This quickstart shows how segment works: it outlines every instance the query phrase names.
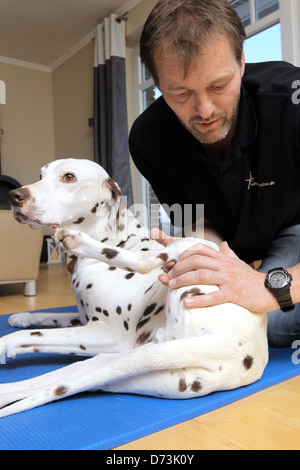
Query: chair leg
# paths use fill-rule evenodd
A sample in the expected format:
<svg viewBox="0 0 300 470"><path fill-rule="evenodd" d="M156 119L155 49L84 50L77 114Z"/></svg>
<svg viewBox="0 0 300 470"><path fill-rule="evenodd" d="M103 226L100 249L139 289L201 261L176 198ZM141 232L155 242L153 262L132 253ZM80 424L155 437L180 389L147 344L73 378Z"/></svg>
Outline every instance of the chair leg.
<svg viewBox="0 0 300 470"><path fill-rule="evenodd" d="M35 280L31 280L24 283L24 296L36 296L36 282Z"/></svg>

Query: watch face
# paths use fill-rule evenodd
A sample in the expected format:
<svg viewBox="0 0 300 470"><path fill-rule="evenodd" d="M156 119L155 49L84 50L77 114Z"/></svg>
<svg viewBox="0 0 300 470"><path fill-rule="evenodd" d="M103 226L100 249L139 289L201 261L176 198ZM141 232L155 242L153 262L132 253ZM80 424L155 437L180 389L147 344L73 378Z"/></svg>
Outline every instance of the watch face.
<svg viewBox="0 0 300 470"><path fill-rule="evenodd" d="M270 275L270 283L273 288L281 288L286 286L287 284L287 279L284 273L280 272L276 272Z"/></svg>

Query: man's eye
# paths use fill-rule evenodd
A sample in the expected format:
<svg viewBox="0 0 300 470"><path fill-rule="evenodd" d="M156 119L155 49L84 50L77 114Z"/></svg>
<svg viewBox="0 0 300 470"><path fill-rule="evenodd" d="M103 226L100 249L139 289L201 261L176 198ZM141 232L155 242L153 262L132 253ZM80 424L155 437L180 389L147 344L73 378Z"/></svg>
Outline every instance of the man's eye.
<svg viewBox="0 0 300 470"><path fill-rule="evenodd" d="M76 176L72 173L67 173L63 176L62 180L65 182L70 183L76 181Z"/></svg>
<svg viewBox="0 0 300 470"><path fill-rule="evenodd" d="M213 86L213 89L216 91L223 91L225 89L226 85L220 85L218 86Z"/></svg>
<svg viewBox="0 0 300 470"><path fill-rule="evenodd" d="M189 91L184 92L179 94L177 94L174 96L178 99L183 99L188 98L191 94L193 92Z"/></svg>

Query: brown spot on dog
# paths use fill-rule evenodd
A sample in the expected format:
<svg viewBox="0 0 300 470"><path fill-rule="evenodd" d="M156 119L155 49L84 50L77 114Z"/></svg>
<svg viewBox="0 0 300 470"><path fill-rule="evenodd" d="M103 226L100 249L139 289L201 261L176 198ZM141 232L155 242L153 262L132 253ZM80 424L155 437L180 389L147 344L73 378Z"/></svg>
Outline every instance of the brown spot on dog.
<svg viewBox="0 0 300 470"><path fill-rule="evenodd" d="M151 318L147 318L147 319L142 320L138 323L136 328L136 332L144 326L150 319Z"/></svg>
<svg viewBox="0 0 300 470"><path fill-rule="evenodd" d="M144 293L144 295L148 293L150 291L154 284L153 284L147 289L146 290Z"/></svg>
<svg viewBox="0 0 300 470"><path fill-rule="evenodd" d="M122 309L119 305L116 309L116 313L119 315L121 315L122 311Z"/></svg>
<svg viewBox="0 0 300 470"><path fill-rule="evenodd" d="M99 203L96 203L96 204L91 211L91 213L94 213L92 214L96 213L97 210L99 206Z"/></svg>
<svg viewBox="0 0 300 470"><path fill-rule="evenodd" d="M131 311L132 305L133 304L128 304L127 309L129 311Z"/></svg>
<svg viewBox="0 0 300 470"><path fill-rule="evenodd" d="M107 310L103 310L102 314L103 313L107 318L109 315L109 314Z"/></svg>
<svg viewBox="0 0 300 470"><path fill-rule="evenodd" d="M147 306L142 316L147 316L151 314L153 312L157 305L156 303L152 303L154 304L149 304L151 305Z"/></svg>
<svg viewBox="0 0 300 470"><path fill-rule="evenodd" d="M30 334L31 336L42 337L43 335L44 334L38 331L35 332L31 332Z"/></svg>
<svg viewBox="0 0 300 470"><path fill-rule="evenodd" d="M196 393L200 391L202 388L202 386L200 382L196 380L196 381L193 382L191 386L191 390Z"/></svg>
<svg viewBox="0 0 300 470"><path fill-rule="evenodd" d="M57 387L54 391L54 395L58 397L58 396L62 396L66 394L68 392L68 388L65 386L61 386Z"/></svg>
<svg viewBox="0 0 300 470"><path fill-rule="evenodd" d="M125 279L128 280L132 278L135 274L136 273L131 272L125 276Z"/></svg>
<svg viewBox="0 0 300 470"><path fill-rule="evenodd" d="M161 254L157 256L157 258L162 260L163 262L167 262L168 260L168 254L166 253L161 253Z"/></svg>
<svg viewBox="0 0 300 470"><path fill-rule="evenodd" d="M77 224L78 225L84 222L85 218L83 217L82 217L77 220L78 221L73 222L73 224Z"/></svg>
<svg viewBox="0 0 300 470"><path fill-rule="evenodd" d="M82 326L82 324L80 320L78 319L73 319L72 321L71 319L70 326L73 327L78 326Z"/></svg>
<svg viewBox="0 0 300 470"><path fill-rule="evenodd" d="M186 391L187 387L187 385L185 379L186 378L180 378L178 385L178 388L179 392L183 392Z"/></svg>
<svg viewBox="0 0 300 470"><path fill-rule="evenodd" d="M80 349L85 351L86 349L86 347L82 345L80 345Z"/></svg>
<svg viewBox="0 0 300 470"><path fill-rule="evenodd" d="M96 312L101 313L102 312L102 308L98 307L95 308Z"/></svg>
<svg viewBox="0 0 300 470"><path fill-rule="evenodd" d="M123 323L125 329L128 331L129 327L128 323L129 322L125 321Z"/></svg>
<svg viewBox="0 0 300 470"><path fill-rule="evenodd" d="M89 289L93 287L93 284L91 283L87 285L86 288L87 289Z"/></svg>
<svg viewBox="0 0 300 470"><path fill-rule="evenodd" d="M97 316L93 316L92 319L92 321L99 321L99 318Z"/></svg>
<svg viewBox="0 0 300 470"><path fill-rule="evenodd" d="M200 295L204 295L204 294L200 289L195 287L189 290L183 292L180 298L180 301L182 301L185 299L183 298L190 297Z"/></svg>
<svg viewBox="0 0 300 470"><path fill-rule="evenodd" d="M154 315L158 315L160 312L164 310L164 305L160 306L155 312Z"/></svg>
<svg viewBox="0 0 300 470"><path fill-rule="evenodd" d="M110 248L104 248L101 253L109 259L114 259L119 253L118 251Z"/></svg>
<svg viewBox="0 0 300 470"><path fill-rule="evenodd" d="M141 344L140 345L147 343L146 342L149 338L151 334L151 331L147 331L149 332L143 332L137 339L137 344Z"/></svg>
<svg viewBox="0 0 300 470"><path fill-rule="evenodd" d="M248 355L244 358L243 362L243 366L244 366L246 370L248 370L252 367L254 360L252 356Z"/></svg>

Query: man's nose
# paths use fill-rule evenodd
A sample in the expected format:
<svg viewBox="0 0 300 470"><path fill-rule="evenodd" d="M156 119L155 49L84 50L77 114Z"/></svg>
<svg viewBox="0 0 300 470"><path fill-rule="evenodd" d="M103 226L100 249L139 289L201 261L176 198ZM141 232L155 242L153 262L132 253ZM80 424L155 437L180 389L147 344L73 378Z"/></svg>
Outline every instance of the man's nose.
<svg viewBox="0 0 300 470"><path fill-rule="evenodd" d="M194 107L197 114L203 119L209 119L215 110L215 106L213 101L209 93L203 93L203 94L195 96Z"/></svg>

